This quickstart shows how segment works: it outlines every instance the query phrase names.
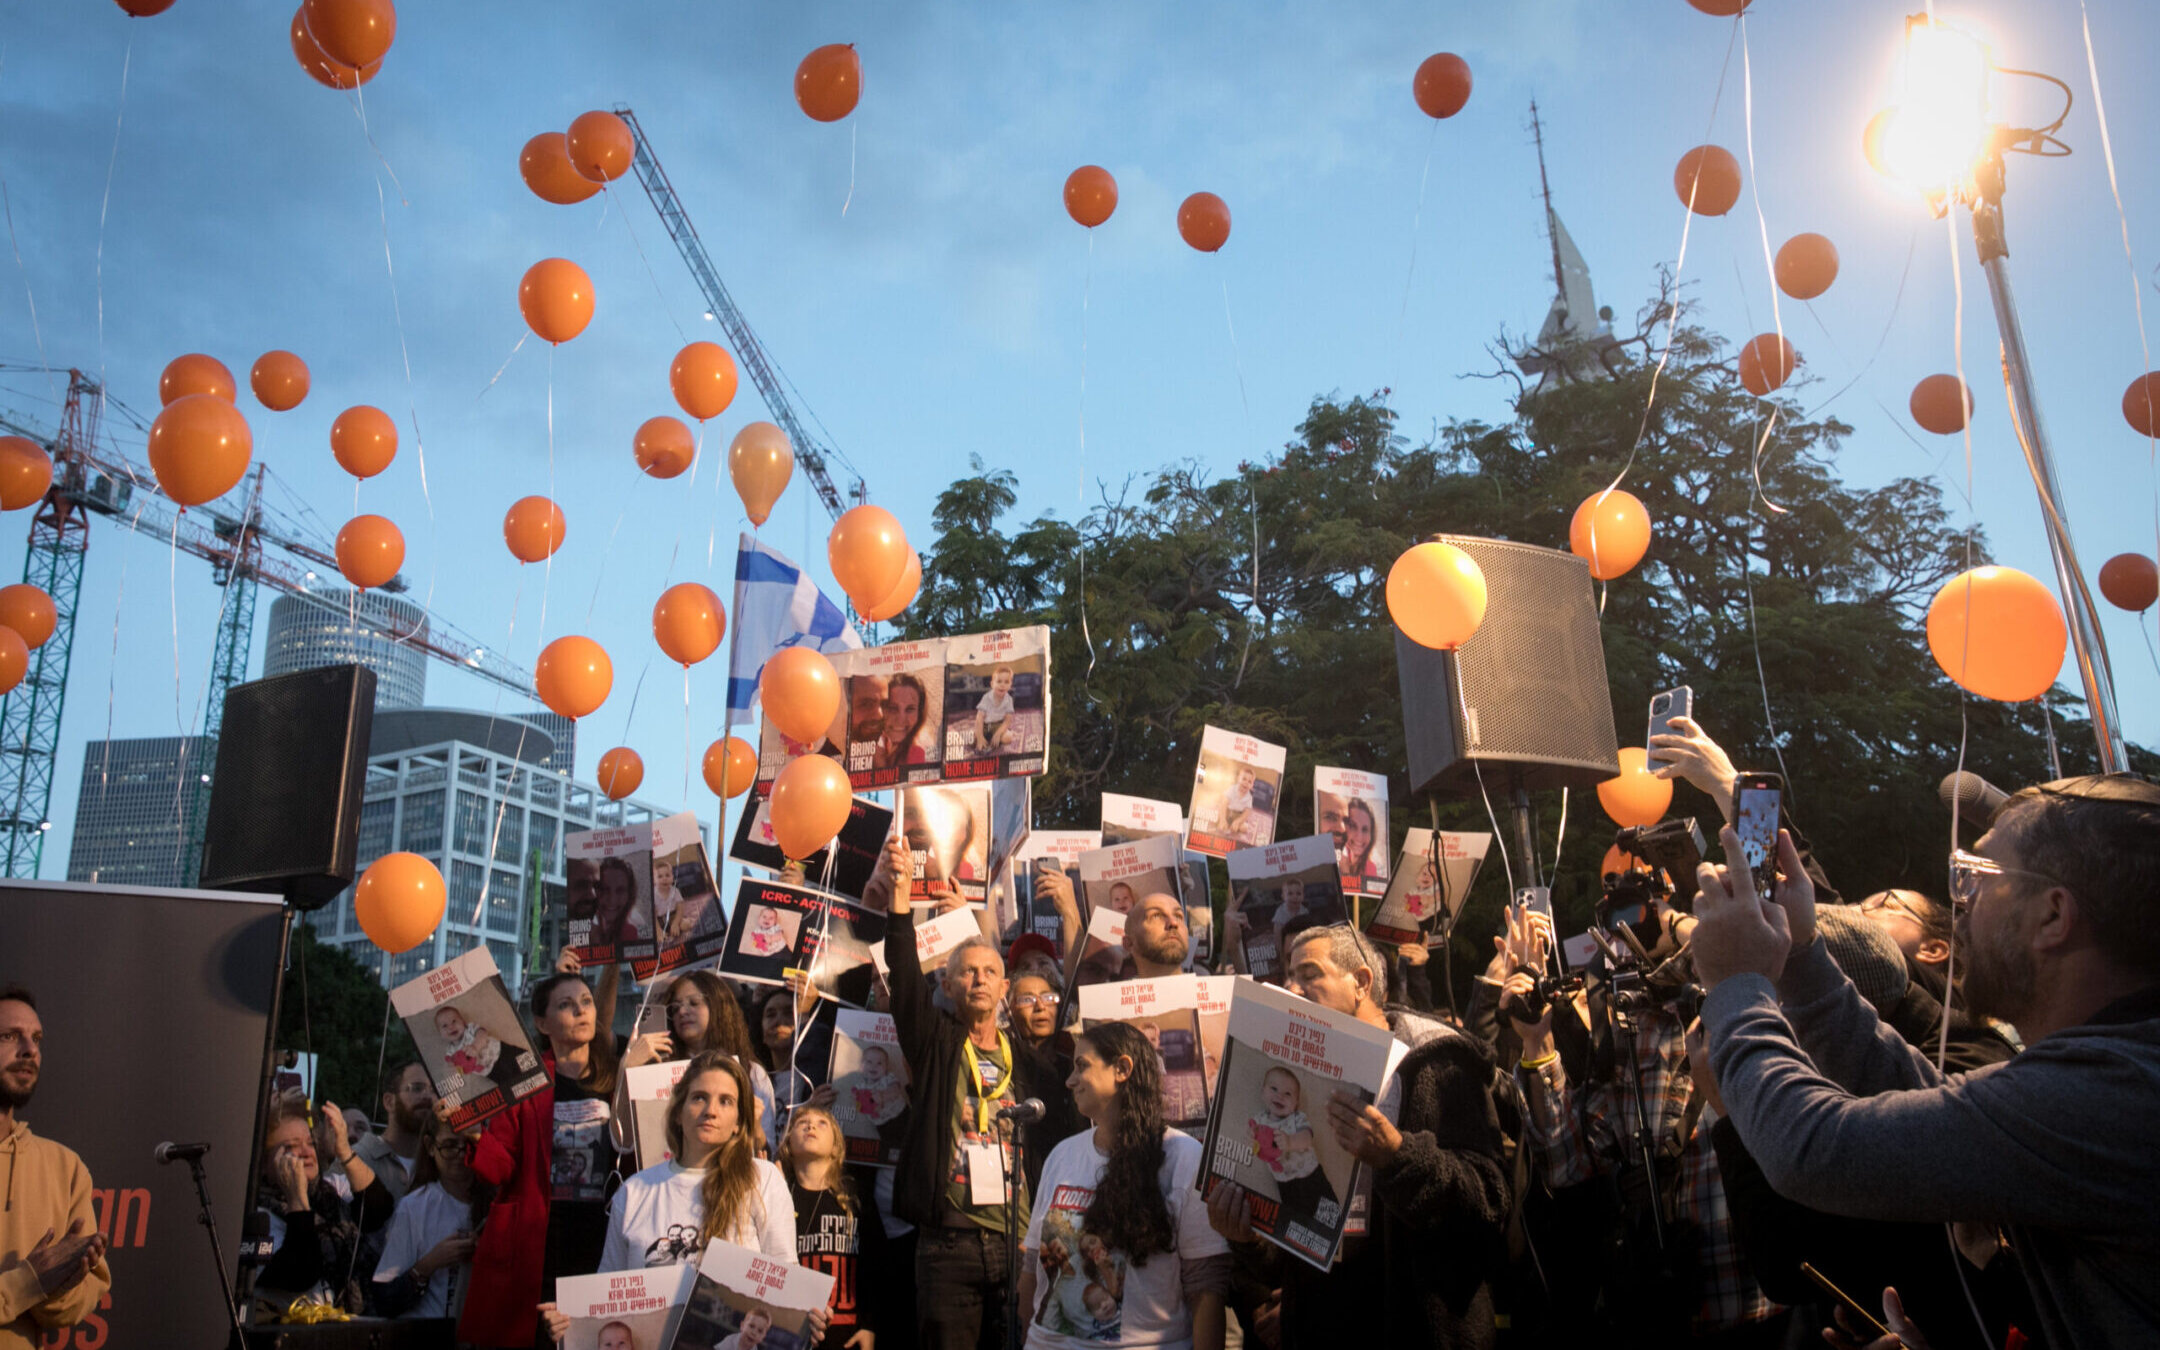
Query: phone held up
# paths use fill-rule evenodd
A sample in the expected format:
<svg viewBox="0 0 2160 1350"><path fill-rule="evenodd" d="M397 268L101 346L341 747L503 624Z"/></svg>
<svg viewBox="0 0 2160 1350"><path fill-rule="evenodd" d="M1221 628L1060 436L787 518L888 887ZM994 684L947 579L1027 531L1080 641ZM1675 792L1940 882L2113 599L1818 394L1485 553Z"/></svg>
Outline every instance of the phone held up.
<svg viewBox="0 0 2160 1350"><path fill-rule="evenodd" d="M1654 694L1650 700L1647 736L1645 742L1649 763L1659 762L1658 752L1651 742L1655 737L1674 733L1670 724L1674 717L1693 718L1691 686L1682 685Z"/></svg>
<svg viewBox="0 0 2160 1350"><path fill-rule="evenodd" d="M1782 801L1782 778L1772 773L1740 773L1735 782L1735 831L1740 841L1745 864L1752 876L1757 895L1767 898L1773 891L1777 875L1777 844ZM1728 865L1738 865L1741 860L1728 859Z"/></svg>

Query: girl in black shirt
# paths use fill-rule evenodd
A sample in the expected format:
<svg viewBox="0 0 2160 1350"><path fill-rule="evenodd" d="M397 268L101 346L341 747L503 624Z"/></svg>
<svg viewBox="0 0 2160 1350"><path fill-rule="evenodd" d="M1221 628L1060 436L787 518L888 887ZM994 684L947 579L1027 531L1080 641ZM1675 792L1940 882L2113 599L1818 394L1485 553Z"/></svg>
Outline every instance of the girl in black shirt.
<svg viewBox="0 0 2160 1350"><path fill-rule="evenodd" d="M843 1164L845 1144L836 1119L824 1108L805 1105L791 1112L780 1159L795 1204L797 1245L800 1265L833 1274L836 1281L829 1326L818 1350L860 1350L878 1331L871 1294L883 1276L887 1239L875 1207L860 1200Z"/></svg>

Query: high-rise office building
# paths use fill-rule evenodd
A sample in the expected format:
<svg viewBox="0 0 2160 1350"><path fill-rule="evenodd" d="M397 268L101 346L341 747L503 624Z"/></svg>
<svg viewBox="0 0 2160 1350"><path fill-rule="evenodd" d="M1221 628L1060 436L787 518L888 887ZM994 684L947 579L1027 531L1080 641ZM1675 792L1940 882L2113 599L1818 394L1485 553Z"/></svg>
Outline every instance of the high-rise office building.
<svg viewBox="0 0 2160 1350"><path fill-rule="evenodd" d="M327 590L305 597L284 594L272 603L265 651L264 672L268 677L352 662L363 665L377 675L376 710L416 709L424 706L428 655L413 645L396 641L392 634L427 634L426 611L415 602L372 588L356 594L349 590Z"/></svg>
<svg viewBox="0 0 2160 1350"><path fill-rule="evenodd" d="M175 887L193 885L194 877L185 876L187 825L194 817L199 787L213 770L214 744L199 735L89 742L86 748L69 855L67 880L109 884Z"/></svg>

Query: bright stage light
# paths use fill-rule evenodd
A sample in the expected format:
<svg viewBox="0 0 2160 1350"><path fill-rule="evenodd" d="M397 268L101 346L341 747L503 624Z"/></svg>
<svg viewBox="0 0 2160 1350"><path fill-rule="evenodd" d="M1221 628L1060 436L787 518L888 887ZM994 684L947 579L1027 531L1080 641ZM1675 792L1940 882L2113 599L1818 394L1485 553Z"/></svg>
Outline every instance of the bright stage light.
<svg viewBox="0 0 2160 1350"><path fill-rule="evenodd" d="M1907 19L1905 49L1899 67L1895 102L1870 122L1865 142L1869 162L1880 172L1928 194L1956 195L1986 152L1992 132L1988 102L1988 83L1993 64L1989 46L1978 33L1960 26L1915 15Z"/></svg>

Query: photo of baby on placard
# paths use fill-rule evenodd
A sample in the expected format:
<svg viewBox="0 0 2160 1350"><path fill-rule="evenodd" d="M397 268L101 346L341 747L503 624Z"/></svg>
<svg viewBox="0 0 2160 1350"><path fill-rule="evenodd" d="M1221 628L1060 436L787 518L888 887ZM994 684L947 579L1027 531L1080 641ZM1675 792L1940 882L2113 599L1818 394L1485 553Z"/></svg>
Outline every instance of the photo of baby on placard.
<svg viewBox="0 0 2160 1350"><path fill-rule="evenodd" d="M511 1046L477 1021L468 1020L465 1010L455 1001L436 1008L433 1019L435 1029L443 1044L442 1059L454 1074L488 1079L508 1090L537 1066L530 1053Z"/></svg>
<svg viewBox="0 0 2160 1350"><path fill-rule="evenodd" d="M908 1123L908 1075L891 1016L842 1008L836 1012L830 1071L835 1095L833 1113L846 1140L848 1161L888 1167L897 1161Z"/></svg>
<svg viewBox="0 0 2160 1350"><path fill-rule="evenodd" d="M801 915L758 904L752 908L737 950L744 956L755 959L768 959L783 956L792 951L801 922Z"/></svg>
<svg viewBox="0 0 2160 1350"><path fill-rule="evenodd" d="M1243 1146L1236 1149L1216 1148L1215 1171L1260 1196L1280 1203L1284 1223L1300 1222L1318 1231L1338 1230L1344 1220L1344 1201L1350 1194L1355 1157L1341 1148L1328 1124L1328 1101L1341 1084L1334 1080L1287 1066L1233 1043L1220 1085L1221 1140ZM1235 1165L1225 1165L1232 1156L1240 1158Z"/></svg>

